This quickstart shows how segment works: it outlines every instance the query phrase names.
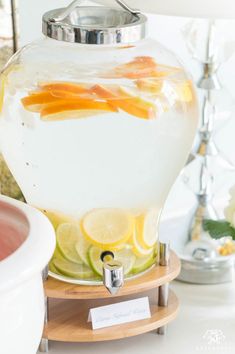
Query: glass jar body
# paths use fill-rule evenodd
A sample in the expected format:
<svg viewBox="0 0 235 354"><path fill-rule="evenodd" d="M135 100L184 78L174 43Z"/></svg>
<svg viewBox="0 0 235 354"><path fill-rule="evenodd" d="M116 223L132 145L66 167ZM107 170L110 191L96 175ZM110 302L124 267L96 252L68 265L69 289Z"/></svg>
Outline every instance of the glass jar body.
<svg viewBox="0 0 235 354"><path fill-rule="evenodd" d="M131 277L148 269L156 262L159 217L168 193L187 158L197 126L197 106L193 85L174 55L151 39L142 40L134 45L105 46L73 44L44 39L25 47L12 58L2 75L2 102L0 123L2 152L28 203L42 210L54 225L57 237L57 248L50 265L51 272L56 276L75 282L100 282L102 275L102 252L109 251L123 264L125 277Z"/></svg>

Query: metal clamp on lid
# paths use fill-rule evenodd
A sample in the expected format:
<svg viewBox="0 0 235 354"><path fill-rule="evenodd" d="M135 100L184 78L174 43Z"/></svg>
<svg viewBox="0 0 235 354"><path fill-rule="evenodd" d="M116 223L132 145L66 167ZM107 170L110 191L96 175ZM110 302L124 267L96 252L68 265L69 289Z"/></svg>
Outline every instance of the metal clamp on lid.
<svg viewBox="0 0 235 354"><path fill-rule="evenodd" d="M144 38L146 33L146 26L147 18L137 10L131 9L122 0L114 0L123 8L121 9L112 8L101 6L79 6L82 1L80 0L74 0L67 8L51 10L43 15L43 20L42 31L45 36L61 41L86 44L124 44L136 42Z"/></svg>

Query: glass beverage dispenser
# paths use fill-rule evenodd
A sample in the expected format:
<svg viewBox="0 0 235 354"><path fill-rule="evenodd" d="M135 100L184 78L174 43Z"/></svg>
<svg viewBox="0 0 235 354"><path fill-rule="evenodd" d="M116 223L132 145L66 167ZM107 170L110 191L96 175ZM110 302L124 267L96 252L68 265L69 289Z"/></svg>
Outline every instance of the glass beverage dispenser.
<svg viewBox="0 0 235 354"><path fill-rule="evenodd" d="M28 203L36 207L48 216L55 228L57 239L57 246L50 264L50 275L62 280L82 284L100 284L102 279L111 292L122 285L123 279L139 275L151 268L156 263L158 239L158 223L165 200L172 185L186 161L197 126L197 106L194 89L191 80L173 54L146 35L147 18L139 12L131 10L123 4L120 8L77 6L77 0L67 8L50 11L43 16L43 28L44 38L23 48L9 61L1 75L1 150Z"/></svg>

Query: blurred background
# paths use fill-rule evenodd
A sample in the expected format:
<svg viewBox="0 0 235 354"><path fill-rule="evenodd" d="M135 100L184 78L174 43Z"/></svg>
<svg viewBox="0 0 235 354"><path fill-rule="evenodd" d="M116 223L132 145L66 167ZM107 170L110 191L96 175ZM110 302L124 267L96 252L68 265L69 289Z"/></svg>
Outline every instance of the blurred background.
<svg viewBox="0 0 235 354"><path fill-rule="evenodd" d="M43 13L50 9L67 6L69 0L0 0L0 64L1 68L15 50L41 37L41 18ZM224 45L224 64L219 68L218 75L223 87L218 94L218 104L221 114L220 120L216 122L214 140L223 154L231 163L235 165L235 81L235 56L233 52L235 48L235 21L216 21L216 27L218 34L218 46ZM196 22L189 18L170 17L147 14L149 18L149 35L177 54L193 77L196 84L202 74L202 66L200 62L190 50L190 45L193 43L200 48L200 28L203 33L204 20L200 20ZM173 246L179 249L182 240L186 240L191 219L196 206L196 199L194 193L197 189L199 164L197 160L186 167L177 180L170 194L165 207L161 229L172 228L163 233L170 233ZM235 182L235 169L222 169L219 163L212 161L214 178L212 203L220 217L223 217L223 210L227 202L229 189ZM21 194L3 161L0 159L0 179L1 193L6 194L18 199L24 199ZM166 223L167 219L175 219L170 224ZM202 93L198 89L199 101Z"/></svg>

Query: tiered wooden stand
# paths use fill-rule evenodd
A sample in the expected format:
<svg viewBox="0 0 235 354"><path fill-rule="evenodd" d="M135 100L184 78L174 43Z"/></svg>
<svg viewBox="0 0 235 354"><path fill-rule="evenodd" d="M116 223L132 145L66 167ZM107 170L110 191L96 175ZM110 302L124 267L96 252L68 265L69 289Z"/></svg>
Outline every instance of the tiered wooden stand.
<svg viewBox="0 0 235 354"><path fill-rule="evenodd" d="M178 310L178 301L175 295L171 290L168 294L168 284L177 277L180 271L180 261L172 251L170 254L170 261L167 266L157 265L149 271L142 275L134 279L126 281L125 284L116 295L110 295L103 285L97 286L93 286L75 285L59 281L53 278L49 277L44 283L46 299L47 315L45 321L45 326L42 340L40 346L40 352L48 352L48 341L52 340L67 342L89 342L113 340L137 335L158 329L158 334L164 334L165 326L176 317ZM92 330L91 322L87 322L90 307L91 308L136 298L148 295L150 301L151 315L150 319L141 320L129 323L96 330Z"/></svg>

